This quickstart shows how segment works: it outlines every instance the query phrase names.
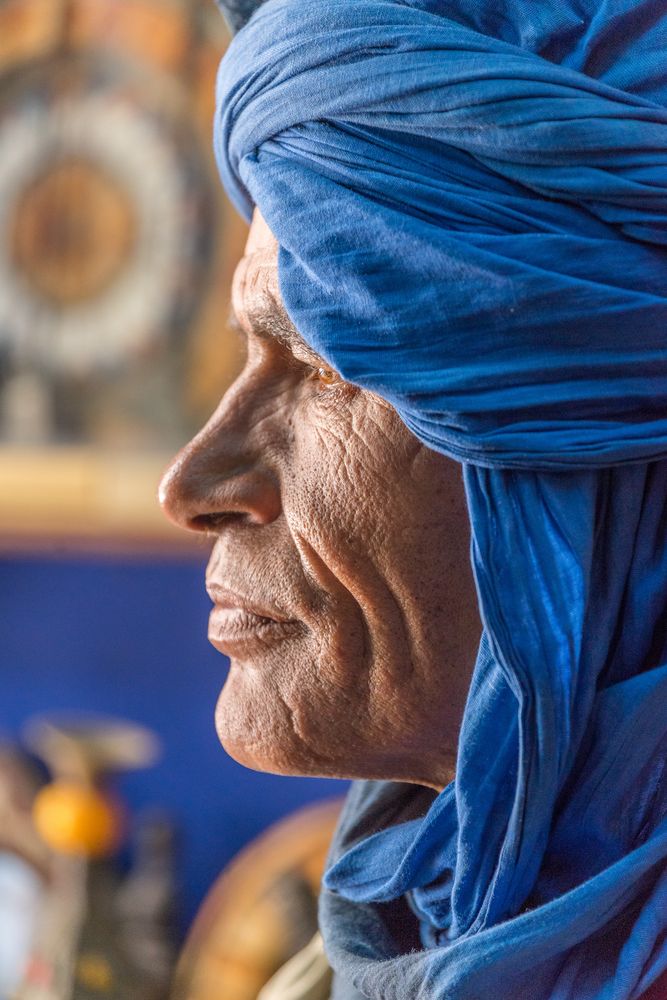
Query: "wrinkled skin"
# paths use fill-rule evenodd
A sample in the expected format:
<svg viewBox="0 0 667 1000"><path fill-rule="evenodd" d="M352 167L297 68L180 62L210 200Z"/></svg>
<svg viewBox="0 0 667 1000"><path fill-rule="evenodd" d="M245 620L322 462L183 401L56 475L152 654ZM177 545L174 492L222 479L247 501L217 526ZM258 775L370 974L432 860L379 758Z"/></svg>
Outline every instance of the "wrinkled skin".
<svg viewBox="0 0 667 1000"><path fill-rule="evenodd" d="M469 533L460 466L420 444L385 401L342 380L296 335L279 302L276 244L264 221L255 215L246 252L233 281L233 308L247 339L247 365L207 424L174 460L161 485L161 500L168 516L185 528L211 533L216 540L207 572L207 586L217 606L212 613L209 636L214 645L231 657L231 669L217 704L216 721L221 743L234 758L250 767L277 772L407 780L441 789L451 778L459 729L480 631L469 557ZM268 323L274 335L256 330L257 318L271 314L280 321ZM282 342L284 329L289 330L291 349Z"/></svg>

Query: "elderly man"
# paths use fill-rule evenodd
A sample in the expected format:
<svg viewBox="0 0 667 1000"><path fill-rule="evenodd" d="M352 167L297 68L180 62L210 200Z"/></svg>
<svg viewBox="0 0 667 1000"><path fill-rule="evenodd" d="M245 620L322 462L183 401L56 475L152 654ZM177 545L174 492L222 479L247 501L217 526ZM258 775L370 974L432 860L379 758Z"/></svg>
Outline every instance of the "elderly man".
<svg viewBox="0 0 667 1000"><path fill-rule="evenodd" d="M183 526L210 533L216 540L207 575L207 589L215 605L208 634L214 646L231 658L232 666L217 707L217 724L222 744L235 759L258 769L292 773L399 779L442 789L452 779L458 733L480 631L469 558L469 535L460 465L420 444L381 397L343 381L310 348L291 325L280 302L277 280L277 244L259 215L255 216L245 257L236 271L232 307L247 340L248 365L205 428L181 453L162 484L164 509Z"/></svg>
<svg viewBox="0 0 667 1000"><path fill-rule="evenodd" d="M237 760L274 771L382 779L355 783L334 841L321 902L321 925L338 998L645 1000L667 996L667 788L667 461L667 74L663 58L667 13L650 1L565 2L540 11L503 3L407 3L394 0L268 0L239 32L220 70L215 144L223 180L240 210L253 219L248 250L234 281L234 308L249 348L246 368L210 421L175 461L162 486L165 509L178 523L216 538L207 578L212 600L211 639L232 661L216 714L221 740ZM477 600L468 566L468 518Z"/></svg>

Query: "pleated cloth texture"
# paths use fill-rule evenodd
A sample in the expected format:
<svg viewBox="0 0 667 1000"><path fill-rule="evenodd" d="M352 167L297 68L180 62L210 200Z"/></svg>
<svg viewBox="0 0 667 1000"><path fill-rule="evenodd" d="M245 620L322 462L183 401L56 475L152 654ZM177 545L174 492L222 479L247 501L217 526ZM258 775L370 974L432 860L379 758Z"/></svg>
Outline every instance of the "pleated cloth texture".
<svg viewBox="0 0 667 1000"><path fill-rule="evenodd" d="M416 818L385 823L378 819L389 786L359 785L352 795L325 879L321 926L342 997L347 984L371 999L637 1000L667 967L667 250L667 6L663 0L566 0L547 6L492 0L404 3L395 0L267 0L235 38L220 68L215 148L226 189L247 218L256 203L279 241L280 287L288 313L304 338L346 378L385 396L423 443L463 462L472 531L472 555L484 630L462 728L456 779ZM388 918L406 900L420 921L421 947L403 949Z"/></svg>

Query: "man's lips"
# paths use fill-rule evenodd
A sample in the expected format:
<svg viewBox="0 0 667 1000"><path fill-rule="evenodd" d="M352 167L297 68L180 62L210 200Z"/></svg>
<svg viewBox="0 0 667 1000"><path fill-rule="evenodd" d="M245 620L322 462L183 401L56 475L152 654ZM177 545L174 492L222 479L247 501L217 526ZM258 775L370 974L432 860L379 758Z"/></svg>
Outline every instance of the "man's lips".
<svg viewBox="0 0 667 1000"><path fill-rule="evenodd" d="M286 638L303 629L302 623L295 619L288 619L275 609L251 601L231 590L209 583L206 590L214 604L209 620L208 638L212 645L227 656L231 656L252 653L253 647L265 649L268 645Z"/></svg>

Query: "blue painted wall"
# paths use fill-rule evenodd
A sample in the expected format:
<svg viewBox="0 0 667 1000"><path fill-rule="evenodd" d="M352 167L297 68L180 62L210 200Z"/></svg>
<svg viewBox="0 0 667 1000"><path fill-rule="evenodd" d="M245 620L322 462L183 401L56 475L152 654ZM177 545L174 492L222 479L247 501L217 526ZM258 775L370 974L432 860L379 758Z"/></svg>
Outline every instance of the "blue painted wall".
<svg viewBox="0 0 667 1000"><path fill-rule="evenodd" d="M167 808L180 826L182 835L180 875L183 887L184 917L188 923L216 874L243 845L273 821L306 802L341 794L346 786L340 782L270 776L248 771L231 760L220 747L214 730L213 709L227 668L224 659L205 641L209 602L203 588L204 563L187 557L160 560L53 556L0 559L0 646L1 666L0 736L16 737L27 718L36 713L80 709L119 715L147 724L161 736L164 753L157 767L125 776L121 790L132 808L157 805Z"/></svg>

